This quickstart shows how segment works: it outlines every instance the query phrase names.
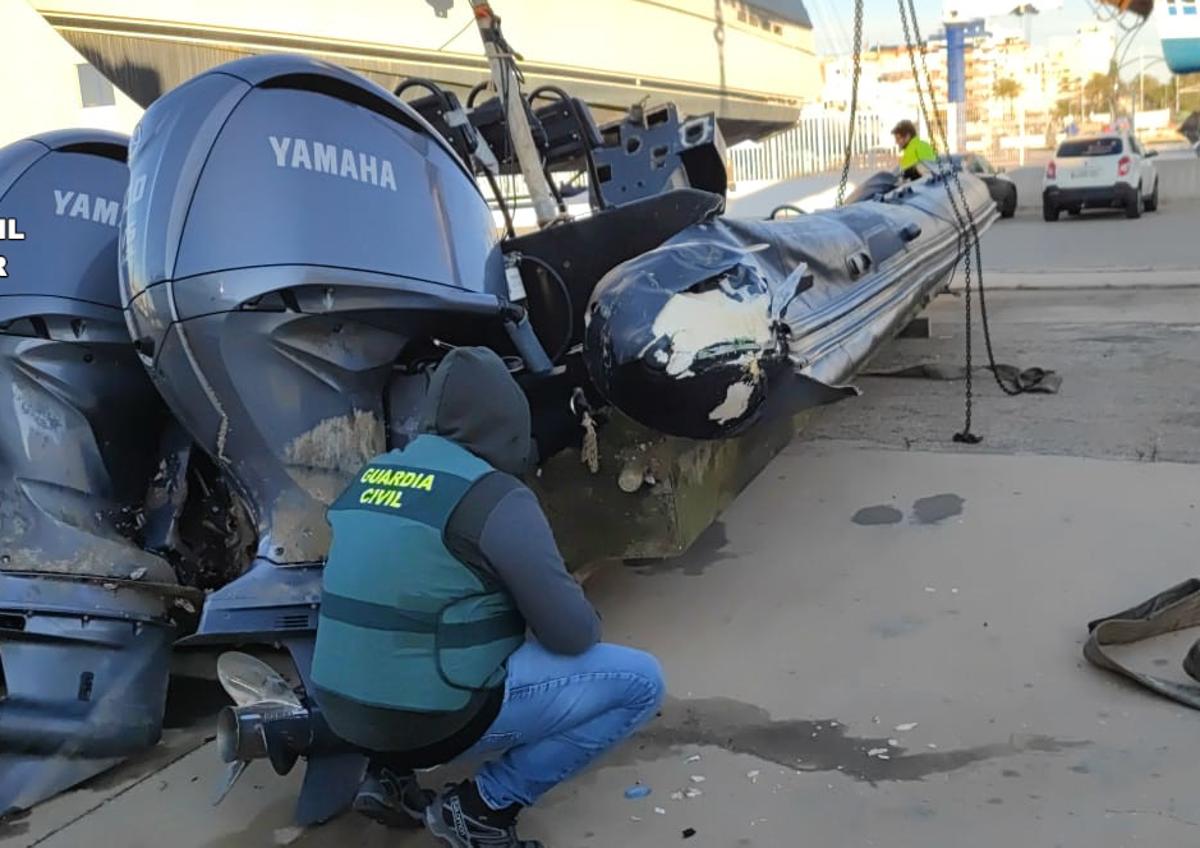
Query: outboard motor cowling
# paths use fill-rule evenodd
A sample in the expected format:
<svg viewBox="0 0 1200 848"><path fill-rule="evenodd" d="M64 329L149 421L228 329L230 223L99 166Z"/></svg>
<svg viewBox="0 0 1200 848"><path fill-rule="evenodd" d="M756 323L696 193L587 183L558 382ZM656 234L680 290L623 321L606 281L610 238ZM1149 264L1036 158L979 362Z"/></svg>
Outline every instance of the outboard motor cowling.
<svg viewBox="0 0 1200 848"><path fill-rule="evenodd" d="M126 137L92 130L71 130L37 136L0 149L0 217L9 238L0 242L6 273L0 292L0 549L0 812L25 808L107 768L124 757L158 741L162 724L175 613L199 606L201 595L180 587L171 564L140 546L142 506L157 470L154 449L171 420L130 344L119 300L116 263L119 216L127 182Z"/></svg>
<svg viewBox="0 0 1200 848"><path fill-rule="evenodd" d="M130 156L131 190L121 245L121 280L130 329L146 366L177 417L235 480L257 524L259 560L277 565L320 564L330 541L323 512L354 471L385 446L385 394L396 364L435 338L453 340L471 325L496 324L505 283L490 212L468 171L449 147L417 114L384 90L336 66L296 56L269 56L236 61L194 79L153 103L136 131Z"/></svg>

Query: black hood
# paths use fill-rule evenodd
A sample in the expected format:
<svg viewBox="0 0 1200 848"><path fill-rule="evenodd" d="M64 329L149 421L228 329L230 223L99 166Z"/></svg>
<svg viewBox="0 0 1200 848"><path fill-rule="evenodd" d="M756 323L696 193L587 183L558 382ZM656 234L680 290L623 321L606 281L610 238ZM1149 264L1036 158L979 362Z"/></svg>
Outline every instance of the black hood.
<svg viewBox="0 0 1200 848"><path fill-rule="evenodd" d="M420 427L422 432L439 435L455 442L501 471L516 475L522 474L528 467L532 456L531 415L528 401L499 356L487 348L469 347L455 349L446 356L434 373L421 412Z"/></svg>

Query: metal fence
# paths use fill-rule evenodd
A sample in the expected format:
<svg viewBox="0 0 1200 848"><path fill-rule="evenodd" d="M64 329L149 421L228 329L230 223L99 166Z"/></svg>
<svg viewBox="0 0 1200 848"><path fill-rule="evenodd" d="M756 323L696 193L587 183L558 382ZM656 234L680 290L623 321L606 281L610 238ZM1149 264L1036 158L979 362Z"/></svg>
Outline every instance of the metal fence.
<svg viewBox="0 0 1200 848"><path fill-rule="evenodd" d="M771 136L760 142L747 142L734 146L728 151L732 180L737 181L776 181L830 172L839 169L844 161L849 124L848 116L843 113L802 117L794 127ZM857 167L878 167L879 163L895 158L890 136L886 136L881 116L869 113L857 115L852 166Z"/></svg>

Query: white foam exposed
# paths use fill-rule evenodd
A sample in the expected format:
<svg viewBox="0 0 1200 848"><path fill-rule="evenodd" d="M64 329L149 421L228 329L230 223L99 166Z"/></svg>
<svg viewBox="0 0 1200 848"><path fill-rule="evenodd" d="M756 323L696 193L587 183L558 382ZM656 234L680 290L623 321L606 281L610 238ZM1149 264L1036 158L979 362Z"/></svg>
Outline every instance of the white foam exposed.
<svg viewBox="0 0 1200 848"><path fill-rule="evenodd" d="M673 377L683 377L690 372L696 356L702 351L714 345L739 341L751 342L764 349L771 343L772 335L769 319L769 297L763 295L742 301L735 300L719 287L702 293L685 292L672 296L654 321L652 331L656 338L664 336L671 338L671 353L665 371Z"/></svg>
<svg viewBox="0 0 1200 848"><path fill-rule="evenodd" d="M728 387L726 396L724 401L710 413L709 419L719 424L724 424L730 421L734 421L746 415L754 390L754 386L747 382L738 382Z"/></svg>

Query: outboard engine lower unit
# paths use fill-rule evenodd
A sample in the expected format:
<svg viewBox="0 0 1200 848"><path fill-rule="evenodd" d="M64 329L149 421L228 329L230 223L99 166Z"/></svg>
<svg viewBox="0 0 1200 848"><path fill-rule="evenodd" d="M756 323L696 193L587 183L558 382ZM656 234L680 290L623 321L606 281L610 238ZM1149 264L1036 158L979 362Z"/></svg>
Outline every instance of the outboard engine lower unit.
<svg viewBox="0 0 1200 848"><path fill-rule="evenodd" d="M127 184L126 137L82 130L57 132L20 141L0 151L0 220L9 237L0 243L7 275L0 290L0 529L0 814L24 809L109 767L125 756L157 742L161 729L176 616L198 608L202 596L181 587L169 562L144 550L140 541L144 501L157 469L154 449L170 419L130 344L117 290L117 239L120 210Z"/></svg>

